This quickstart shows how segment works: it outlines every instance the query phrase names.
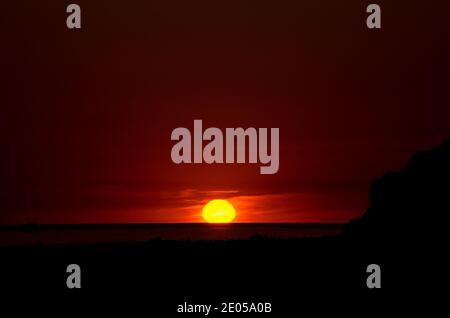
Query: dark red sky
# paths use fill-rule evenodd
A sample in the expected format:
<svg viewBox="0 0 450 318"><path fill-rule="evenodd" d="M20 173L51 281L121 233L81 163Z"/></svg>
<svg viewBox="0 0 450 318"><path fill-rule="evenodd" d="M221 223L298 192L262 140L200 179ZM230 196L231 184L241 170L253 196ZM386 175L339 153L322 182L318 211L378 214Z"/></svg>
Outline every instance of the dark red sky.
<svg viewBox="0 0 450 318"><path fill-rule="evenodd" d="M448 23L449 5L442 1L377 1L382 6L382 29L374 31L365 27L365 6L371 2L357 1L220 1L77 1L82 7L82 30L68 30L65 26L65 1L3 1L0 23L1 44L0 183L0 224L36 221L44 223L127 222L177 222L200 221L200 209L208 199L228 197L238 210L237 221L270 222L278 221L343 222L360 215L366 207L370 180L388 170L400 168L414 151L437 145L450 135L450 35ZM205 127L280 127L280 171L274 175L259 175L259 165L174 165L170 158L170 131L179 126L192 128L194 119L202 119Z"/></svg>

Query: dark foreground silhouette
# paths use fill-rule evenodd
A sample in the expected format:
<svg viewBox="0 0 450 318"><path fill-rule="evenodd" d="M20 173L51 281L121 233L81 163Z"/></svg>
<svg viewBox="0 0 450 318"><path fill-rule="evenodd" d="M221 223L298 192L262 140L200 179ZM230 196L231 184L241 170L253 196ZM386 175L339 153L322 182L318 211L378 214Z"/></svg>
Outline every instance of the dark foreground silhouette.
<svg viewBox="0 0 450 318"><path fill-rule="evenodd" d="M269 296L278 295L276 299L282 303L277 309L288 312L296 308L302 300L314 298L325 300L329 296L343 300L349 294L360 299L366 297L371 302L387 301L383 297L408 293L419 293L425 290L432 291L446 272L444 260L447 249L443 239L447 231L446 214L450 212L450 139L437 148L415 154L403 170L388 173L373 181L369 194L370 206L360 219L352 221L344 230L343 234L318 238L278 239L257 235L248 240L212 241L189 241L153 240L137 243L121 243L57 246L10 247L1 249L1 288L7 290L21 290L39 295L57 291L70 296L75 292L92 293L98 296L113 292L123 298L145 295L154 300L152 306L166 306L164 300L174 304L185 299L185 295L193 295L191 299L202 296L201 301L205 302L205 295L233 296L243 302L245 295L260 295L262 300ZM68 290L66 286L66 266L73 263L78 264L82 267L82 287L80 291ZM366 284L368 264L379 264L382 270L382 288L378 290L368 289Z"/></svg>
<svg viewBox="0 0 450 318"><path fill-rule="evenodd" d="M433 150L419 152L413 155L409 163L402 170L388 173L373 181L369 192L370 206L360 219L352 221L348 227L346 233L351 236L366 239L378 244L407 243L417 242L437 244L437 239L442 239L447 231L447 215L450 211L450 138Z"/></svg>

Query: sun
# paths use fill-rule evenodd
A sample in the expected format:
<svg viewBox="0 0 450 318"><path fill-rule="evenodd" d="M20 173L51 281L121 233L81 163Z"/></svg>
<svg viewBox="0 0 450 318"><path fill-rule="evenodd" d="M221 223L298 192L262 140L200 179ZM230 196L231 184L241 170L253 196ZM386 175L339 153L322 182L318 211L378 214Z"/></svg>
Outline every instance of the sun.
<svg viewBox="0 0 450 318"><path fill-rule="evenodd" d="M202 216L206 222L211 223L229 223L233 221L236 215L236 212L234 208L228 201L220 199L216 199L208 202L203 208L202 212Z"/></svg>

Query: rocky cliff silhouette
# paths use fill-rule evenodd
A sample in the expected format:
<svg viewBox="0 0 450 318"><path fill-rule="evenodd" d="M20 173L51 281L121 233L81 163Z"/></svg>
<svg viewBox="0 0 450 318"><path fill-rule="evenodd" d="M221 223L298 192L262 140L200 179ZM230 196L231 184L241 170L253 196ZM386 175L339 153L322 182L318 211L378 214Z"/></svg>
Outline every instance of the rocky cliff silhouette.
<svg viewBox="0 0 450 318"><path fill-rule="evenodd" d="M351 221L344 232L349 236L375 242L391 244L395 242L416 240L420 241L437 239L445 233L447 225L447 215L450 211L450 139L447 139L443 144L431 150L418 152L413 155L406 167L398 171L387 173L373 181L369 192L370 206L360 219Z"/></svg>

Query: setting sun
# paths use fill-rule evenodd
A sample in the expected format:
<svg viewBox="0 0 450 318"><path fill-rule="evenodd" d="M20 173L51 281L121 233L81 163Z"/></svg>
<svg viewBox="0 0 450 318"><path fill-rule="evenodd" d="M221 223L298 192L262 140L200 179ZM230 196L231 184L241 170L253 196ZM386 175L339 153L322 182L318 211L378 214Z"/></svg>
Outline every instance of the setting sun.
<svg viewBox="0 0 450 318"><path fill-rule="evenodd" d="M232 222L236 215L236 212L234 208L228 201L220 199L215 199L217 200L212 200L205 205L202 211L202 215L205 221L209 223L228 223Z"/></svg>

